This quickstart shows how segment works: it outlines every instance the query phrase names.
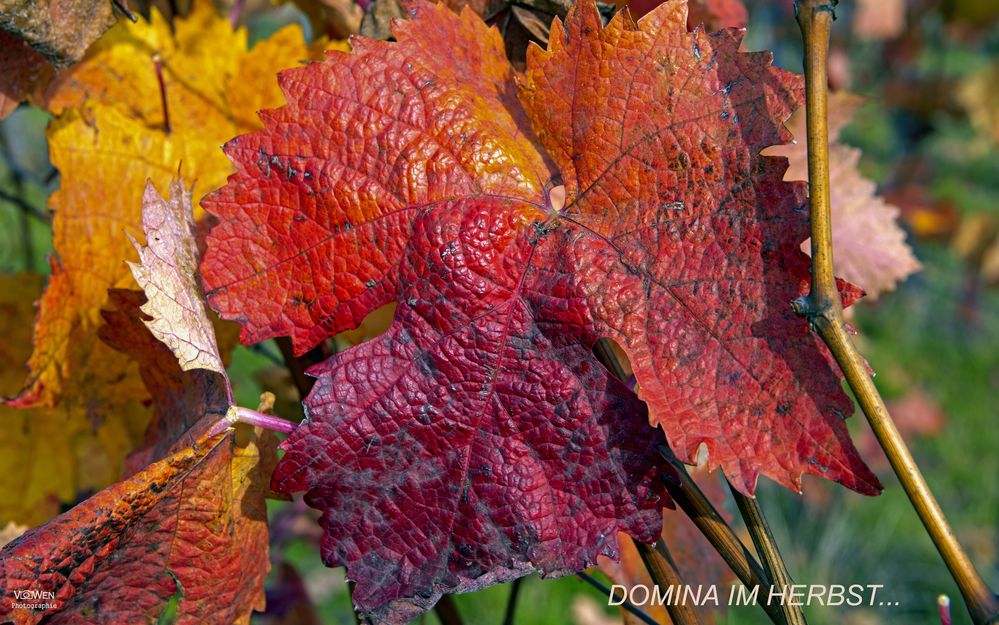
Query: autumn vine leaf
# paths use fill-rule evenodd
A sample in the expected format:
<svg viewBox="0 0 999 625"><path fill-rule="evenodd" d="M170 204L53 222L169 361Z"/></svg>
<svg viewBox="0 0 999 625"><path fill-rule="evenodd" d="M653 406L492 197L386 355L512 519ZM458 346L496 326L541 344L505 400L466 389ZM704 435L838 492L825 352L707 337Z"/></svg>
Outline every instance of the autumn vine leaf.
<svg viewBox="0 0 999 625"><path fill-rule="evenodd" d="M194 446L181 449L125 481L117 483L43 525L28 531L0 550L0 620L18 625L75 623L104 624L165 622L157 621L171 602L176 603L175 625L246 625L253 609L263 609L263 582L269 568L265 500L267 459L254 443L240 449L231 435L200 438ZM50 608L30 609L17 605L16 592L40 588L54 593Z"/></svg>
<svg viewBox="0 0 999 625"><path fill-rule="evenodd" d="M221 184L232 167L217 146L233 135L259 126L253 111L281 98L272 78L279 68L290 66L309 56L297 28L285 29L247 53L245 31L235 31L204 1L173 31L155 11L151 23L119 23L89 49L86 59L63 72L47 92L48 106L57 116L48 129L50 156L61 175L61 186L48 203L56 211L53 223L54 269L38 307L32 351L19 353L19 363L28 362L30 371L25 386L4 385L3 393L15 407L40 409L6 421L14 436L5 439L20 450L5 457L16 463L38 447L49 446L18 466L40 467L31 496L23 496L24 484L12 483L9 489L0 487L0 507L5 520L37 523L57 512L61 502L74 501L77 491L98 491L121 477L126 455L135 449L150 421L149 394L135 361L100 341L97 334L109 287L135 287L124 259L136 258L127 234L141 232L141 198L147 177L164 187L179 171L192 172L207 186ZM176 110L170 134L165 132L153 56L160 54L168 105Z"/></svg>
<svg viewBox="0 0 999 625"><path fill-rule="evenodd" d="M148 184L142 208L146 247L138 246L141 261L131 267L146 293L113 289L110 295L115 308L102 312L107 323L100 336L112 347L132 356L139 363L143 380L154 394L155 418L142 449L130 456L129 477L7 545L0 554L0 618L26 625L36 623L109 623L153 622L195 625L246 624L253 609L263 609L263 582L269 567L265 493L276 459L276 436L258 429L246 443L238 445L232 429L240 409L232 405L232 390L195 275L198 259L190 191L177 179L167 200ZM16 592L40 586L55 594L48 608L27 608L16 601Z"/></svg>
<svg viewBox="0 0 999 625"><path fill-rule="evenodd" d="M156 338L170 348L183 370L202 369L225 375L225 370L218 347L213 326L207 312L196 273L199 261L193 213L192 190L184 187L178 178L171 183L169 199L161 198L152 183L148 181L142 199L142 219L147 246L143 247L132 239L141 261L128 263L134 278L145 293L148 300L141 310L151 318L144 323Z"/></svg>
<svg viewBox="0 0 999 625"><path fill-rule="evenodd" d="M61 186L48 203L54 209L53 238L57 259L36 320L34 350L29 361L30 374L24 389L13 403L17 406L53 405L66 395L78 394L84 376L90 376L88 389L105 387L116 381L127 362L125 357L104 346L96 336L109 288L135 286L124 260L136 258L127 234L141 231L141 201L147 178L163 189L178 172L208 189L222 184L232 166L218 148L227 138L260 127L254 111L281 101L274 76L279 69L297 64L310 56L297 26L287 27L248 51L246 30L233 31L227 19L218 16L208 0L196 2L190 16L174 21L174 29L154 10L151 22L121 22L91 47L85 59L59 76L48 90L48 108L57 115L48 129L51 160L61 173ZM156 66L158 59L170 122L167 128Z"/></svg>
<svg viewBox="0 0 999 625"><path fill-rule="evenodd" d="M57 406L18 410L0 404L0 526L13 522L29 525L39 524L58 514L62 505L75 501L78 492L98 490L119 479L126 454L141 440L148 418L142 402L149 396L139 381L132 385L127 379L119 386L93 394L90 401L66 401ZM0 384L0 394L15 393L23 379L23 363L31 352L31 321L35 313L34 303L41 294L43 280L38 275L0 275Z"/></svg>
<svg viewBox="0 0 999 625"><path fill-rule="evenodd" d="M834 258L837 274L863 288L868 296L875 298L883 292L894 289L896 284L922 267L905 240L905 232L898 223L899 209L887 203L876 191L876 184L862 175L858 168L861 151L839 141L839 135L863 102L860 97L846 92L836 92L829 95L830 173ZM805 117L803 108L795 112L787 124L798 143L769 147L763 154L788 157L789 167L783 179L791 181L807 181L808 177L805 137ZM802 243L802 251L810 253L810 239Z"/></svg>
<svg viewBox="0 0 999 625"><path fill-rule="evenodd" d="M531 48L523 76L514 76L498 34L467 9L458 16L441 5L413 4L410 20L396 25L394 44L355 38L351 54L331 53L325 61L279 75L287 106L262 113L265 129L226 144L238 172L202 205L221 222L210 234L202 274L210 302L223 317L240 321L244 343L289 334L301 353L391 300L399 304L389 332L312 368L318 384L305 402L310 419L288 438L272 484L280 491L306 490L306 501L323 511L326 563L346 565L358 607L387 622L402 622L446 592L469 590L536 570L553 575L579 569L600 553L614 554L617 529L647 541L659 533L655 473L642 407L595 359L591 347L602 336L620 343L634 366L642 399L680 457L692 460L700 445L738 488L751 493L761 472L797 489L802 471L818 474L869 494L880 488L850 442L843 419L852 409L824 349L788 305L807 288L807 258L798 248L807 231L802 187L781 182L785 162L758 156L762 148L788 138L781 123L801 101L800 79L770 66L768 53L740 54L737 32L687 33L684 3L667 2L636 24L620 13L604 28L593 3L581 2L552 29L549 49ZM844 284L849 303L858 293Z"/></svg>

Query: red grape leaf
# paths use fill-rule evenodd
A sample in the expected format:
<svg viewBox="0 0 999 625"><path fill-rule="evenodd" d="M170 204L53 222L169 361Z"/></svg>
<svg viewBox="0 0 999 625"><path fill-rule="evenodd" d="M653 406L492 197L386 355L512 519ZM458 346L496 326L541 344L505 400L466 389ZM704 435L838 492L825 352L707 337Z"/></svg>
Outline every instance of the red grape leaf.
<svg viewBox="0 0 999 625"><path fill-rule="evenodd" d="M123 482L119 482L45 524L23 534L0 550L0 621L28 625L43 621L49 625L109 625L156 622L172 603L176 603L176 620L166 621L179 625L227 625L248 623L252 609L263 609L263 582L269 568L266 514L263 498L267 463L258 446L236 447L233 436L203 437L195 446L180 450ZM30 609L17 605L34 601L18 601L18 591L51 592L50 608Z"/></svg>
<svg viewBox="0 0 999 625"><path fill-rule="evenodd" d="M621 16L602 30L595 11L578 11L565 27L553 26L550 50L533 49L519 96L541 141L558 166L567 189L566 209L550 218L558 221L564 242L558 255L575 276L599 335L612 338L626 351L654 421L662 425L672 448L685 461L692 462L701 443L708 448L708 469L722 466L729 480L743 492L752 493L760 471L788 487L799 489L801 472L817 474L868 494L881 488L852 445L843 418L854 409L820 342L788 304L807 290L809 262L797 247L808 232L803 187L781 183L785 160L759 157L759 150L788 137L781 123L802 100L800 77L769 66L770 53L739 53L740 31L686 32L684 3L674 1L656 9L633 27ZM858 296L857 289L844 285L848 303Z"/></svg>
<svg viewBox="0 0 999 625"><path fill-rule="evenodd" d="M553 29L548 51L530 49L526 74L516 79L504 55L500 36L467 10L459 16L438 5L414 4L411 19L395 25L395 44L354 38L352 52L279 75L288 105L262 114L265 129L227 144L238 173L202 204L221 221L210 235L202 273L211 304L225 317L241 321L244 342L287 333L300 353L391 300L399 304L389 331L312 369L319 381L306 402L309 420L287 439L273 483L277 491L307 490L306 501L323 511L325 561L348 566L359 608L399 623L450 591L464 591L536 570L551 575L580 569L600 553L615 554L618 528L644 541L659 534L657 468L642 407L590 352L598 337L611 337L627 351L645 400L680 457L691 460L702 442L737 487L751 493L761 470L787 486L798 487L802 471L819 474L864 492L876 492L879 484L855 452L842 419L852 408L822 346L788 305L807 288L808 260L797 248L807 231L802 187L781 182L785 161L759 157L759 150L788 136L780 123L802 99L799 79L769 66L769 54L739 54L737 32L687 34L683 3L662 5L636 25L620 14L604 29L593 3L581 2ZM568 192L564 208L547 191L561 178Z"/></svg>

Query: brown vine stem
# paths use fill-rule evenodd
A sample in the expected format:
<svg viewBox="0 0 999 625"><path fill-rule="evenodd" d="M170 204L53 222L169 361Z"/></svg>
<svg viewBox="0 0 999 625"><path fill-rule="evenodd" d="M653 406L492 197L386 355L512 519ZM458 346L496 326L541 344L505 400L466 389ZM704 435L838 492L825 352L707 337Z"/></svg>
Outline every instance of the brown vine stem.
<svg viewBox="0 0 999 625"><path fill-rule="evenodd" d="M524 578L520 577L515 579L510 585L510 592L508 596L507 604L502 625L514 625L517 602L523 583Z"/></svg>
<svg viewBox="0 0 999 625"><path fill-rule="evenodd" d="M277 337L275 342L289 371L292 381L299 393L301 401L306 398L315 383L315 379L309 376L305 372L312 365L322 361L327 356L320 346L301 356L296 356L291 339L287 337Z"/></svg>
<svg viewBox="0 0 999 625"><path fill-rule="evenodd" d="M662 445L658 450L676 468L678 483L667 481L667 487L672 498L710 543L744 585L750 589L759 587L761 593L768 591L772 584L768 575L758 562L749 552L730 526L718 512L686 470L683 464L666 445ZM777 602L766 601L761 599L758 604L776 625L787 625L784 614Z"/></svg>
<svg viewBox="0 0 999 625"><path fill-rule="evenodd" d="M661 625L628 600L627 594L621 595L617 595L613 588L609 588L584 571L576 572L577 577L597 590L607 598L609 605L611 599L620 601L619 605L628 614L636 618L646 625ZM625 623L631 622L626 616Z"/></svg>
<svg viewBox="0 0 999 625"><path fill-rule="evenodd" d="M788 589L793 583L772 532L758 500L743 494L729 484L730 488L750 535L756 550L774 586L780 589ZM782 602L779 606L788 625L807 625L801 606L789 602Z"/></svg>
<svg viewBox="0 0 999 625"><path fill-rule="evenodd" d="M434 608L435 613L443 625L463 625L463 621L451 595L443 595Z"/></svg>
<svg viewBox="0 0 999 625"><path fill-rule="evenodd" d="M745 586L750 588L759 587L764 590L769 589L771 583L767 574L690 476L683 464L666 444L658 448L660 453L675 469L675 479L667 478L665 482L670 495ZM622 382L627 378L627 372L608 342L602 339L594 347L595 356ZM760 605L776 625L788 625L778 605L770 605L770 601L760 601ZM669 583L656 578L656 572L645 562L647 568L654 581L661 586Z"/></svg>
<svg viewBox="0 0 999 625"><path fill-rule="evenodd" d="M639 541L634 542L644 564L656 585L665 590L669 588L678 588L683 584L678 570L663 540L661 539L651 547ZM670 619L674 625L699 625L699 620L693 607L682 601L678 602L668 601L665 606Z"/></svg>
<svg viewBox="0 0 999 625"><path fill-rule="evenodd" d="M810 191L812 278L810 293L792 303L796 313L806 318L831 351L914 508L961 592L975 625L994 625L999 622L999 599L988 587L959 543L912 456L894 424L861 356L852 341L843 318L842 307L833 272L830 205L827 110L827 61L831 26L836 0L796 0L795 8L804 43L808 166Z"/></svg>

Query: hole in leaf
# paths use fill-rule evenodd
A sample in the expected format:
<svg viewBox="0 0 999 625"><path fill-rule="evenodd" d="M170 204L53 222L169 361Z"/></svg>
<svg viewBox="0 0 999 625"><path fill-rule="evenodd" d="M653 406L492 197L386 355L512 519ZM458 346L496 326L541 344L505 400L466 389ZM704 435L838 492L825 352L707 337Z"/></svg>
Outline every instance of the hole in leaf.
<svg viewBox="0 0 999 625"><path fill-rule="evenodd" d="M593 354L613 376L626 383L630 388L634 388L634 381L633 370L629 359L624 349L613 339L604 337L598 340L593 347Z"/></svg>
<svg viewBox="0 0 999 625"><path fill-rule="evenodd" d="M333 342L336 352L352 347L381 335L387 330L393 319L397 305L394 301L376 309L368 314L356 328L344 331L333 337Z"/></svg>
<svg viewBox="0 0 999 625"><path fill-rule="evenodd" d="M566 199L566 189L565 185L559 185L550 189L548 193L548 201L550 209L554 212L559 212L564 208Z"/></svg>

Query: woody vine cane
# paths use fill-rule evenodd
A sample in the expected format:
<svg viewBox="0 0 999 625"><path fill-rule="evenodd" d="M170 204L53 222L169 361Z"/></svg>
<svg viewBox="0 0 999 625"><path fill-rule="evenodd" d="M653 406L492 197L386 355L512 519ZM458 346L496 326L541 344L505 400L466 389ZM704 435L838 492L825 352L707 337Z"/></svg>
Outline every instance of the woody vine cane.
<svg viewBox="0 0 999 625"><path fill-rule="evenodd" d="M834 277L830 204L827 112L827 69L830 32L836 1L796 0L795 8L804 43L810 222L811 226L812 283L809 295L793 302L795 312L809 321L811 327L825 342L844 375L886 456L924 526L958 586L974 623L978 625L992 625L999 622L999 599L986 584L957 540L948 522L896 427L846 327Z"/></svg>

